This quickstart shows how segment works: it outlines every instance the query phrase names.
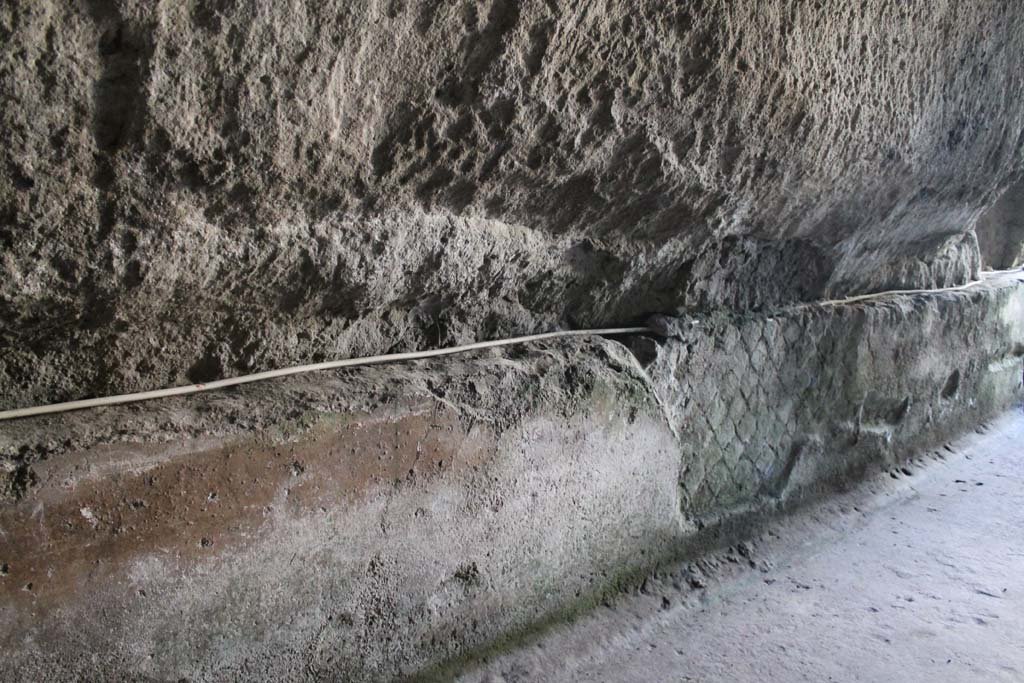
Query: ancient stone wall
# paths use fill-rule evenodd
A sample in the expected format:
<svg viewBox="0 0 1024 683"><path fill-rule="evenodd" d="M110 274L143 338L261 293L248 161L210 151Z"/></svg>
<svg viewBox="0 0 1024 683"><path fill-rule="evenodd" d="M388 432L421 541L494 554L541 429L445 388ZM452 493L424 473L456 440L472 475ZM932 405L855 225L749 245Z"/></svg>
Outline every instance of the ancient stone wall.
<svg viewBox="0 0 1024 683"><path fill-rule="evenodd" d="M430 362L305 376L190 397L0 424L0 678L378 678L425 670L592 603L639 572L749 530L751 523L879 467L894 468L1021 399L1024 289L1010 274L964 290L836 306L799 304L890 288L944 288L978 278L980 268L1020 263L1019 183L1024 167L1024 12L1019 3L988 0L663 1L219 0L13 0L0 4L0 409L199 382L283 366L569 328L641 323L655 313L668 336L562 341Z"/></svg>
<svg viewBox="0 0 1024 683"><path fill-rule="evenodd" d="M319 359L434 346L564 326L604 325L697 308L752 309L858 291L957 284L975 276L979 261L971 227L1020 169L1024 124L1024 14L1016 2L713 0L701 3L387 0L143 2L120 0L14 0L0 8L0 408L177 384Z"/></svg>
<svg viewBox="0 0 1024 683"><path fill-rule="evenodd" d="M8 479L0 512L0 678L38 679L147 677L201 681L240 678L381 680L428 669L590 605L655 565L743 535L772 515L881 468L904 477L906 463L1024 399L1024 286L1019 277L1002 276L966 290L829 307L788 308L760 314L721 314L660 322L671 337L566 340L421 363L322 373L144 404L0 423L0 450Z"/></svg>

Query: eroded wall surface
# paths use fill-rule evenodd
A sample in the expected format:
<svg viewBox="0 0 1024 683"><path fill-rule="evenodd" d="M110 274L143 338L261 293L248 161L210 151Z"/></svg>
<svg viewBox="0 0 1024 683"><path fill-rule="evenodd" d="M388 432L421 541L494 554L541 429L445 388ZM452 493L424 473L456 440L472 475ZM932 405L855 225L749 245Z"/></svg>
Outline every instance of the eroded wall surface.
<svg viewBox="0 0 1024 683"><path fill-rule="evenodd" d="M170 385L319 359L427 347L551 328L616 323L700 307L750 309L861 291L956 284L973 278L980 262L971 227L1019 170L1024 128L1024 13L1015 1L705 2L317 1L166 2L13 0L0 6L0 408Z"/></svg>
<svg viewBox="0 0 1024 683"><path fill-rule="evenodd" d="M633 323L658 313L668 337L565 341L442 361L294 378L220 393L0 424L0 678L343 678L368 681L422 671L592 603L639 572L744 531L755 520L940 443L1021 398L1022 286L1010 275L967 290L835 307L793 305L860 292L959 285L1020 251L1016 200L1024 140L1024 13L1017 3L986 0L764 2L331 0L174 2L13 0L0 4L0 409L197 382L275 367L573 327Z"/></svg>
<svg viewBox="0 0 1024 683"><path fill-rule="evenodd" d="M202 681L235 678L382 680L423 671L591 604L661 562L693 553L748 531L760 520L879 468L897 468L904 459L932 449L1024 398L1024 281L1008 274L967 290L829 307L788 308L760 314L725 314L661 321L668 338L564 340L430 362L321 373L184 398L12 422L0 425L0 447L9 476L0 509L0 677L28 679L153 677Z"/></svg>
<svg viewBox="0 0 1024 683"><path fill-rule="evenodd" d="M1024 180L1013 185L988 209L983 213L975 227L984 266L991 269L1010 269L1024 265Z"/></svg>

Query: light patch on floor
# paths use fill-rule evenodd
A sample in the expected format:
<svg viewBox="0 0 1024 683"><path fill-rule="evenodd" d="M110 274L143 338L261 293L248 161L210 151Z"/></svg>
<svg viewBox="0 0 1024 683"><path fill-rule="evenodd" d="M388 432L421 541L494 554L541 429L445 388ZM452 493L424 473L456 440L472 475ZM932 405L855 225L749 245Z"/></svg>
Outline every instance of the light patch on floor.
<svg viewBox="0 0 1024 683"><path fill-rule="evenodd" d="M652 578L637 592L570 624L556 627L517 650L482 663L459 678L464 682L563 681L1024 681L1024 413L1020 408L929 456L772 526L761 538L696 563L675 567Z"/></svg>

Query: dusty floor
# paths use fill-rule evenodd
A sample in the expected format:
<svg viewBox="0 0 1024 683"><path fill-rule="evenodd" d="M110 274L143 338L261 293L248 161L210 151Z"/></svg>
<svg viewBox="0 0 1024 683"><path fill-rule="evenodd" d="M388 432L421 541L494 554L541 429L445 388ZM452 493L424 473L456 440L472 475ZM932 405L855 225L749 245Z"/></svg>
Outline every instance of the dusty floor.
<svg viewBox="0 0 1024 683"><path fill-rule="evenodd" d="M462 674L462 681L1008 681L1024 681L1024 412L1019 408L940 451L777 524L756 541L650 579L641 590L571 624L555 627L539 638Z"/></svg>

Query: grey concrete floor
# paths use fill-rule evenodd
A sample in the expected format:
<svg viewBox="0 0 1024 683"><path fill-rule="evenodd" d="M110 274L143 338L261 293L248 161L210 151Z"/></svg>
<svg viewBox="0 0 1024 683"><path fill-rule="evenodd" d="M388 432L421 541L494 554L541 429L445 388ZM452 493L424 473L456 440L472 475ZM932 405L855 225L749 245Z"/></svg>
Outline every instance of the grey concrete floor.
<svg viewBox="0 0 1024 683"><path fill-rule="evenodd" d="M478 663L460 677L468 681L1024 681L1024 413L1018 409L926 457L778 522L752 542L689 565L670 568L639 590L568 624L558 625L515 650Z"/></svg>

